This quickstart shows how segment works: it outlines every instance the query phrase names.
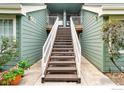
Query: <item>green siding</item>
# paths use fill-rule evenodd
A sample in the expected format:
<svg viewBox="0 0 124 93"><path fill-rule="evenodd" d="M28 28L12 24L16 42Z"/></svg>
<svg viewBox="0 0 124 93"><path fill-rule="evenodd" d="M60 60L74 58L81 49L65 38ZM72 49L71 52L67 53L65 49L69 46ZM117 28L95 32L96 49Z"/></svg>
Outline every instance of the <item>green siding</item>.
<svg viewBox="0 0 124 93"><path fill-rule="evenodd" d="M16 39L17 45L17 49L19 52L19 59L21 55L21 54L20 50L21 52L21 17L22 16L18 15L16 17Z"/></svg>
<svg viewBox="0 0 124 93"><path fill-rule="evenodd" d="M81 47L82 49L82 33L79 34L79 39Z"/></svg>
<svg viewBox="0 0 124 93"><path fill-rule="evenodd" d="M99 69L102 71L103 71L103 48L102 33L101 31L103 23L103 19L102 17L98 18L98 15L95 13L88 11L84 10L83 9L81 14L82 14L83 29L82 36L81 46L82 48L82 55L85 57L91 62Z"/></svg>
<svg viewBox="0 0 124 93"><path fill-rule="evenodd" d="M21 59L25 58L29 58L31 64L32 64L38 60L41 59L42 55L42 48L47 37L46 28L46 9L43 9L45 10L41 10L32 12L26 14L26 16L22 16L21 19ZM32 17L34 21L29 20L28 16L31 16Z"/></svg>

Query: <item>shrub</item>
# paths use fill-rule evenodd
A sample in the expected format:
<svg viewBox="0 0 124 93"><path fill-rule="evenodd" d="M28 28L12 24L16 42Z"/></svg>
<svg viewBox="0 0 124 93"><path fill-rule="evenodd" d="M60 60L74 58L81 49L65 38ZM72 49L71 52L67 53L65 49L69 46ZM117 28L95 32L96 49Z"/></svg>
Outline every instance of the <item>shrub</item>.
<svg viewBox="0 0 124 93"><path fill-rule="evenodd" d="M21 68L25 69L25 70L29 68L30 68L31 64L30 66L29 61L28 59L24 59L22 60L18 63L18 67Z"/></svg>
<svg viewBox="0 0 124 93"><path fill-rule="evenodd" d="M16 43L14 42L13 41L10 45L9 39L5 37L2 37L2 42L0 50L0 66L4 65L5 64L18 56L18 52L16 50Z"/></svg>
<svg viewBox="0 0 124 93"><path fill-rule="evenodd" d="M24 74L24 69L20 68L16 69L14 69L13 68L12 73L16 75L20 75L23 76Z"/></svg>

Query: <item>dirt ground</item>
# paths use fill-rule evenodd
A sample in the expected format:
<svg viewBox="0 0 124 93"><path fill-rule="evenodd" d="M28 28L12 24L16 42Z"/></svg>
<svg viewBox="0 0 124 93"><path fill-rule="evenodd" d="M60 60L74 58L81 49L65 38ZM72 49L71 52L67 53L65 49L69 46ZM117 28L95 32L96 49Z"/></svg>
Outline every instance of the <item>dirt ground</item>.
<svg viewBox="0 0 124 93"><path fill-rule="evenodd" d="M124 85L124 73L116 72L112 73L105 73L105 75L109 77L115 84L120 85Z"/></svg>

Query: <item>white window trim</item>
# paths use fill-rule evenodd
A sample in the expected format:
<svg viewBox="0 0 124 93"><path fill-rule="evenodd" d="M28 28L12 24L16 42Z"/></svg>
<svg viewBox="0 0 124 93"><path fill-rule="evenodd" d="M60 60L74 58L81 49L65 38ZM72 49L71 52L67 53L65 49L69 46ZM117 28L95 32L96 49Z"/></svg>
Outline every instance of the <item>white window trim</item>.
<svg viewBox="0 0 124 93"><path fill-rule="evenodd" d="M0 19L12 19L13 21L13 40L17 41L16 40L16 16L15 15L11 16L6 16L2 15L4 16L0 16Z"/></svg>

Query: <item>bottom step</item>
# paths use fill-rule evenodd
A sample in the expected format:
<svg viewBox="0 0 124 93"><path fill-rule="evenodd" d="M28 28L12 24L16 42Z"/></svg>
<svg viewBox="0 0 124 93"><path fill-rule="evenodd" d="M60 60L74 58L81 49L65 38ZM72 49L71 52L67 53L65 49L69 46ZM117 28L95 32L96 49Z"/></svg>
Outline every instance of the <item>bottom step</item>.
<svg viewBox="0 0 124 93"><path fill-rule="evenodd" d="M77 74L50 74L46 75L46 76L43 80L42 78L42 83L45 82L75 82L80 83L80 80L77 76Z"/></svg>

